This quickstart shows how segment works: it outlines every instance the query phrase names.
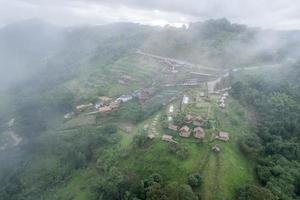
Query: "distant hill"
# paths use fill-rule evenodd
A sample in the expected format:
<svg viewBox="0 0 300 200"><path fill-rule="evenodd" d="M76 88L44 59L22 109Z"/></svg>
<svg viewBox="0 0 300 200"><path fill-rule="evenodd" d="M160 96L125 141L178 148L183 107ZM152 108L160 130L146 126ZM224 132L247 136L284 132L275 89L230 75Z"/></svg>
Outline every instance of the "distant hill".
<svg viewBox="0 0 300 200"><path fill-rule="evenodd" d="M77 70L79 64L93 59L97 59L105 63L131 52L141 49L147 52L160 55L177 58L208 66L220 68L226 68L250 65L254 65L258 63L268 63L279 62L287 58L288 55L296 56L299 48L299 31L284 32L266 31L248 27L244 25L234 24L225 19L220 19L194 23L187 28L163 27L165 28L141 25L132 23L118 23L99 26L69 27L59 27L37 20L28 20L8 25L0 29L0 70L2 71L0 79L0 85L4 86L17 81L25 79L33 74L43 73L43 70L47 69L49 73L57 74L58 70L61 74L68 73L72 73Z"/></svg>

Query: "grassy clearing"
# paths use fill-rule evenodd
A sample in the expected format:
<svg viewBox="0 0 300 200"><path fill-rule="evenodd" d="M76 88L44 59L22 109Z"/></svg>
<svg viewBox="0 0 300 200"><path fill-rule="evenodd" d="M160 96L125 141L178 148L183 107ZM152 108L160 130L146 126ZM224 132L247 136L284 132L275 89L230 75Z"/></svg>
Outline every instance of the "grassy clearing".
<svg viewBox="0 0 300 200"><path fill-rule="evenodd" d="M217 167L218 167L218 180L216 184L219 186L220 190L219 192L226 197L231 198L234 192L234 188L235 188L246 183L253 183L255 182L253 174L253 167L249 161L243 156L239 150L237 142L239 138L247 134L252 134L252 129L251 125L247 123L247 115L245 110L234 100L230 100L229 105L226 109L222 111L215 106L214 108L214 114L217 119L219 125L218 128L219 130L226 131L230 133L230 140L228 143L216 141L212 143L218 143L221 147L221 153L218 154L219 160ZM213 185L211 181L205 181L204 184L206 189L203 190L212 192L214 189ZM204 170L204 174L212 174L213 168L207 168L207 170ZM210 160L210 166L216 161L213 159Z"/></svg>
<svg viewBox="0 0 300 200"><path fill-rule="evenodd" d="M173 182L186 183L188 175L192 173L198 172L202 174L204 178L202 187L193 189L197 192L200 192L204 200L217 199L232 198L236 187L248 183L255 183L252 164L241 154L238 148L237 142L239 138L252 133L252 126L248 123L246 111L234 100L230 99L228 107L224 110L219 109L216 102L218 97L211 98L211 114L210 118L216 119L217 123L217 130L226 131L230 133L230 141L226 143L221 141L211 141L212 136L216 131L212 129L206 130L206 137L202 142L192 137L188 138L182 138L178 136L178 133L163 129L158 121L156 128L160 135L154 139L147 148L137 148L132 146L132 142L135 135L139 134L139 130L143 129L147 124L149 127L157 115L161 115L167 111L165 109L154 114L146 120L136 125L133 125L131 131L126 131L119 129L117 134L121 137L117 147L127 154L118 161L118 166L129 174L133 175L139 179L143 179L154 173L160 173L167 183ZM91 198L87 185L89 180L97 174L94 167L91 166L86 169L77 171L73 173L66 183L55 190L55 196L49 194L46 199L50 199L54 197L58 199L65 199L86 200ZM169 147L170 144L161 140L161 134L171 134L181 147L187 149L188 153L188 157L184 160L174 153L170 152ZM196 108L196 104L191 104L185 109L190 109L193 113L202 115L203 110ZM210 150L215 143L221 145L221 151L218 155ZM105 151L114 153L115 147L108 147ZM174 101L172 104L177 108L179 101ZM105 120L100 123L107 123Z"/></svg>
<svg viewBox="0 0 300 200"><path fill-rule="evenodd" d="M160 173L167 182L171 182L186 183L188 175L192 173L198 172L202 174L205 179L201 188L196 188L195 191L202 194L203 199L215 199L232 198L236 187L248 183L255 183L251 164L240 152L238 148L237 142L239 138L252 133L252 128L248 121L246 111L235 100L229 99L229 106L224 110L219 109L217 105L218 96L211 97L210 101L199 100L196 96L198 92L190 92L193 90L201 90L201 87L184 92L190 97L190 104L184 108L186 112L190 112L203 117L207 116L208 109L210 110L208 118L216 120L217 130L210 129L206 131L206 137L202 142L192 137L188 138L182 138L178 136L178 133L163 129L159 120L155 128L160 133L147 148L137 148L132 146L132 142L135 135L139 134L139 130L143 129L147 124L149 127L157 115L163 115L166 111L165 109L154 114L146 120L138 124L131 124L133 128L129 131L120 128L117 134L121 137L117 147L128 154L118 161L118 166L129 174L132 174L141 179L148 177L151 173ZM90 166L86 169L77 171L73 173L66 183L55 190L55 196L57 199L72 199L81 200L90 199L89 192L87 188L88 180L96 174L95 168ZM188 153L187 159L183 159L170 151L168 143L161 140L162 134L171 134L179 144L180 148L186 149ZM211 141L212 135L219 130L230 132L230 141L227 143L219 141ZM101 125L109 123L127 123L118 120L112 116L97 119L97 124ZM221 145L221 151L218 155L210 150L215 143ZM177 100L172 103L177 111L181 101ZM170 92L173 96L173 91L165 90L161 95L166 97ZM108 147L106 151L111 152L115 152L115 147ZM48 199L54 196L49 194ZM111 86L117 88L118 86Z"/></svg>
<svg viewBox="0 0 300 200"><path fill-rule="evenodd" d="M90 96L95 96L100 91L104 92L106 95L115 97L124 94L128 94L137 89L151 85L152 83L162 79L161 72L161 65L155 61L150 59L142 59L138 56L133 54L120 58L113 62L106 65L95 63L86 63L82 65L79 71L79 77L68 82L64 85L72 91L76 91L76 94L83 97ZM125 74L133 78L133 80L128 82L129 83L123 84L118 82Z"/></svg>
<svg viewBox="0 0 300 200"><path fill-rule="evenodd" d="M63 124L62 129L70 129L82 126L93 125L97 124L96 123L96 116L94 115L80 115L82 116L78 116L72 119L70 119L70 120Z"/></svg>
<svg viewBox="0 0 300 200"><path fill-rule="evenodd" d="M185 183L187 177L189 173L197 169L198 163L194 160L201 156L202 148L201 144L195 143L184 142L180 145L189 149L190 156L186 160L182 160L173 154L168 151L168 146L169 144L157 138L153 142L147 149L136 149L132 151L129 158L121 162L121 166L126 169L132 173L136 173L140 178L145 178L153 173L160 173L166 180L171 182L174 181L181 183Z"/></svg>
<svg viewBox="0 0 300 200"><path fill-rule="evenodd" d="M88 168L82 170L78 170L72 174L72 175L64 185L60 185L59 188L53 190L48 192L45 196L45 200L50 200L59 199L66 200L70 199L75 200L87 200L92 199L91 193L89 189L90 183L90 179L98 175L97 174L97 173L92 166Z"/></svg>
<svg viewBox="0 0 300 200"><path fill-rule="evenodd" d="M247 134L252 134L252 127L247 121L247 113L236 101L231 99L228 107L224 110L219 109L216 102L219 97L213 97L210 104L204 104L211 106L211 118L216 119L217 123L217 130L226 131L230 133L230 141L226 143L221 141L211 141L212 134L217 131L211 130L206 130L206 137L204 141L200 142L192 137L187 139L179 137L176 132L172 133L168 130L164 130L158 124L158 129L161 135L165 133L173 135L175 140L178 141L179 145L187 149L189 153L188 158L183 160L179 158L175 155L169 152L168 147L169 144L156 138L148 148L144 149L131 149L129 157L121 162L121 167L133 173L137 174L140 178L144 178L153 173L158 172L164 177L167 182L175 181L181 183L185 183L189 174L196 172L200 172L204 177L204 182L202 187L194 190L202 192L203 199L215 199L232 198L236 187L248 183L255 183L251 164L241 153L238 148L237 142L239 138ZM194 103L185 108L196 114L202 115L205 109L205 105L202 109L197 109ZM211 151L211 147L215 144L221 145L221 152L217 154Z"/></svg>

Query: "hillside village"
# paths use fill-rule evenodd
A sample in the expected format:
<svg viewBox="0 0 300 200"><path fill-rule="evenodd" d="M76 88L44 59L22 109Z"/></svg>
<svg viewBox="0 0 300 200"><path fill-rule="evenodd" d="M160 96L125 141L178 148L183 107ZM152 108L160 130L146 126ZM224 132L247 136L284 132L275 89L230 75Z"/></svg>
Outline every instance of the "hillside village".
<svg viewBox="0 0 300 200"><path fill-rule="evenodd" d="M177 165L184 165L191 159L197 158L197 162L193 163L195 167L182 171L182 176L196 169L201 173L205 170L213 170L208 167L215 162L213 159L231 154L231 148L235 148L236 142L231 142L236 132L219 124L220 121L227 120L224 114L231 110L230 106L231 98L229 94L231 89L228 78L229 71L211 69L185 62L159 56L150 55L139 52L134 57L148 62L160 72L153 72L154 79L146 85L140 77L136 75L136 71L129 73L118 72L113 83L115 87L130 88L127 93L122 91L117 95L102 94L93 96L92 100L84 100L80 99L75 102L71 110L61 115L61 123L53 128L58 134L71 133L89 127L102 128L108 123L112 124L121 136L123 148L131 148L135 141L135 137L145 137L145 144L151 144L149 148L155 151L161 148L162 151L171 152L163 156L155 158L158 152L141 152L143 148L136 148L138 155L133 154L122 161L120 165L130 166L129 170L135 171L137 166L148 161L143 159L154 156L151 162L164 162L164 160L173 159L175 153ZM134 112L141 109L148 114L145 118L135 117L136 123L131 119L127 119ZM123 118L118 117L120 112L126 111L131 105L127 115ZM209 191L213 186L207 185L211 181L206 181L204 188L209 187L204 191ZM137 162L135 167L126 162L133 163ZM146 168L141 174L150 172ZM21 138L18 144L14 143L15 147L22 142ZM213 176L220 174L215 170ZM113 73L116 73L116 69L112 68ZM122 63L117 67L122 69ZM207 192L206 199L210 198ZM139 159L131 161L135 157ZM214 165L220 165L217 161Z"/></svg>
<svg viewBox="0 0 300 200"><path fill-rule="evenodd" d="M66 129L75 127L80 124L84 125L84 121L88 122L85 124L97 124L96 117L101 118L105 118L111 113L117 110L130 101L137 101L142 105L148 105L146 104L153 101L158 97L163 95L160 92L172 87L181 87L173 93L165 98L159 99L158 103L168 109L165 111L166 119L162 119L156 118L151 125L146 125L147 137L152 140L156 138L160 138L164 141L178 144L177 137L188 139L193 137L197 140L202 141L207 138L211 142L217 140L229 142L230 133L218 129L213 122L210 110L219 107L220 111L226 109L229 96L229 92L230 88L224 79L228 78L228 71L221 74L214 69L200 67L186 62L145 53L138 51L137 54L144 57L158 61L162 68L167 67L163 71L169 76L179 73L185 75L177 79L170 79L172 82L164 82L163 86L158 87L154 84L150 87L135 90L129 94L123 94L118 97L99 96L95 102L88 102L84 104L78 104L73 111L65 114L64 118L67 124ZM138 80L130 75L122 75L118 81L118 84L127 85L134 81ZM192 112L188 111L191 106L201 107L202 111ZM212 150L219 152L221 148L216 144L210 144ZM156 128L162 126L161 121L167 121L163 130L157 131ZM180 121L174 122L174 118L184 114ZM213 133L207 134L206 132L207 128L213 130ZM72 120L76 121L77 118L81 121L73 124ZM170 130L172 134L166 133L166 129ZM185 72L190 70L194 71L191 73ZM199 72L194 72L196 67ZM207 74L208 70L213 74ZM193 77L197 76L197 78L190 79ZM205 73L200 71L204 69ZM192 94L186 94L191 92Z"/></svg>
<svg viewBox="0 0 300 200"><path fill-rule="evenodd" d="M0 65L1 69L0 90L0 200L285 200L300 199L300 31L296 30L299 16L300 5L284 1L268 3L233 1L211 1L207 4L202 1L103 1L47 1L21 0L15 1L3 0L5 12L1 13L0 38ZM197 15L205 15L203 19Z"/></svg>

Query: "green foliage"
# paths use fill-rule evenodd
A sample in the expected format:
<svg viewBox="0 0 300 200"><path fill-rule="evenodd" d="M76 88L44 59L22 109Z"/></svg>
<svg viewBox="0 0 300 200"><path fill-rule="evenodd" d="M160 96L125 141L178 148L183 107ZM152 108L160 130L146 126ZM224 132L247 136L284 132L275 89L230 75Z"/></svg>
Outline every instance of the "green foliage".
<svg viewBox="0 0 300 200"><path fill-rule="evenodd" d="M45 98L44 100L43 100L45 104L54 108L56 108L61 111L63 112L67 112L71 110L73 108L75 101L74 103L75 95L70 90L63 88L57 88L49 93Z"/></svg>
<svg viewBox="0 0 300 200"><path fill-rule="evenodd" d="M111 125L107 125L103 128L103 132L109 134L115 134L118 130L117 126L112 124Z"/></svg>
<svg viewBox="0 0 300 200"><path fill-rule="evenodd" d="M131 121L135 123L139 122L143 120L145 116L145 114L141 106L138 102L139 101L131 101L122 105L116 112L115 112L111 114L115 117L119 117L122 119L127 121L127 120Z"/></svg>
<svg viewBox="0 0 300 200"><path fill-rule="evenodd" d="M184 123L184 119L186 115L186 114L181 112L179 113L175 116L174 116L173 120L175 125L182 126Z"/></svg>
<svg viewBox="0 0 300 200"><path fill-rule="evenodd" d="M189 154L189 150L186 148L178 144L172 143L171 142L168 146L168 148L169 152L176 155L179 159L184 160L188 158Z"/></svg>
<svg viewBox="0 0 300 200"><path fill-rule="evenodd" d="M274 200L278 199L267 189L259 187L252 185L247 185L243 187L242 187L237 190L236 198L234 199L239 200Z"/></svg>
<svg viewBox="0 0 300 200"><path fill-rule="evenodd" d="M111 169L110 167L108 174L104 177L98 177L93 180L92 186L91 188L93 193L95 193L96 198L94 199L120 199L122 195L123 197L124 192L122 188L123 188L126 181L126 178L120 170L114 167L112 167Z"/></svg>
<svg viewBox="0 0 300 200"><path fill-rule="evenodd" d="M197 197L192 190L192 188L188 185L182 184L180 185L176 183L172 183L168 185L167 184L166 189L167 199L170 200L195 200L199 199Z"/></svg>
<svg viewBox="0 0 300 200"><path fill-rule="evenodd" d="M64 45L38 45L39 41L29 46L25 36L37 35L14 31L21 34L26 48L20 51L28 52L31 56L25 59L24 66L30 67L35 73L26 82L22 82L10 92L13 96L11 113L1 112L1 122L6 123L8 116L16 116L16 130L25 140L21 151L16 150L17 156L22 162L13 165L12 169L18 168L16 172L6 173L0 184L0 199L45 199L44 193L55 193L56 189L68 185L72 175L78 171L87 171L91 168L97 172L90 177L85 177L90 184L82 184L80 178L76 184L81 186L78 191L86 190L96 199L147 199L190 200L197 199L190 186L175 183L166 185L160 174L153 174L144 181L144 185L133 189L129 183L130 178L139 183L139 178L135 178L135 174L127 174L118 167L124 155L115 145L119 138L118 129L113 125L106 125L102 128L81 128L77 130L57 131L58 126L51 127L51 122L62 117L62 113L69 112L77 101L83 100L94 102L99 94L115 96L152 83L156 73L149 73L148 65L128 59L123 71L116 72L119 61L141 47L146 51L191 61L196 63L221 67L252 64L261 61L273 61L279 48L253 55L253 46L258 31L250 30L243 26L232 24L224 19L192 24L188 29L156 28L130 24L120 24L97 27L76 28L69 31L61 31L59 38L64 40ZM270 84L261 77L251 78L233 84L233 96L237 98L245 105L253 106L258 113L260 121L258 131L261 140L254 138L246 138L240 141L240 148L251 157L260 156L256 170L259 182L281 199L299 198L299 110L299 67L294 66L289 76L284 76L289 83ZM151 156L151 164L143 163L139 167L151 173L158 167L171 166L167 169L162 169L162 175L181 177L175 173L185 174L182 179L199 164L191 158L199 157L192 152L193 144L189 144L191 148L171 144L168 148L176 157L169 156L169 152L164 152L169 158L153 159L161 151ZM138 123L150 116L162 107L161 102L143 105L134 100L124 104L116 111L110 114L111 119ZM130 86L116 86L117 77L124 72L130 72L140 78L143 83ZM150 141L143 132L133 139L133 152L139 147L142 153L146 153L144 147L149 147ZM269 193L261 188L248 187L240 191L247 199L253 193L257 195L252 198ZM66 196L50 195L49 199L69 199L78 198L71 188ZM174 118L175 124L182 125L184 114L182 113ZM10 49L6 47L0 61L15 57L7 56ZM200 177L190 177L193 187L199 184ZM230 186L239 182L231 179L225 182ZM14 60L23 63L18 54ZM238 120L233 119L231 122L238 126ZM140 68L129 66L135 62ZM52 56L44 60L51 50ZM211 128L209 120L205 128ZM177 166L179 159L184 160L181 164ZM80 82L81 88L74 82ZM233 150L229 147L225 151ZM153 72L158 68L152 68ZM248 57L250 51L252 56ZM231 48L227 48L229 43Z"/></svg>
<svg viewBox="0 0 300 200"><path fill-rule="evenodd" d="M135 135L133 139L133 144L136 146L140 148L145 148L150 144L151 140L151 139L148 138L145 131L144 130L140 130L139 134Z"/></svg>
<svg viewBox="0 0 300 200"><path fill-rule="evenodd" d="M189 175L187 182L192 188L197 187L199 187L202 183L202 179L203 179L201 175L198 173L193 174Z"/></svg>
<svg viewBox="0 0 300 200"><path fill-rule="evenodd" d="M295 199L299 198L297 178L300 174L300 146L299 142L300 122L300 103L298 93L294 88L298 88L300 85L295 76L293 76L294 71L290 70L291 66L287 66L287 72L275 71L271 74L264 73L260 76L246 76L243 81L238 81L232 85L232 95L239 99L241 103L253 107L258 121L257 132L260 138L252 137L245 138L239 141L240 149L249 156L257 159L256 173L259 181L264 186L276 196L276 198L263 188L258 188L249 185L239 192L243 193L240 199ZM264 196L265 193L269 196Z"/></svg>
<svg viewBox="0 0 300 200"><path fill-rule="evenodd" d="M161 121L162 127L166 129L167 128L168 128L169 123L167 115L162 115L160 119Z"/></svg>
<svg viewBox="0 0 300 200"><path fill-rule="evenodd" d="M154 183L150 186L147 188L146 195L146 200L158 200L158 199L162 200L166 200L167 198L166 192L165 191L161 184L154 182L156 183Z"/></svg>
<svg viewBox="0 0 300 200"><path fill-rule="evenodd" d="M17 108L17 111L18 115L16 119L16 128L18 133L24 137L31 137L39 135L42 132L46 130L46 117L44 113L45 111L46 113L45 107L41 104L40 99L29 99L29 100L25 102L21 102Z"/></svg>
<svg viewBox="0 0 300 200"><path fill-rule="evenodd" d="M253 159L257 159L259 156L259 155L263 149L260 138L258 136L254 135L252 135L242 138L238 141L239 145L241 151L248 156Z"/></svg>
<svg viewBox="0 0 300 200"><path fill-rule="evenodd" d="M197 198L192 189L189 185L181 184L179 184L175 182L173 182L167 185L165 185L160 174L153 174L149 176L149 178L143 181L144 190L141 190L145 192L145 200L193 200L197 200Z"/></svg>

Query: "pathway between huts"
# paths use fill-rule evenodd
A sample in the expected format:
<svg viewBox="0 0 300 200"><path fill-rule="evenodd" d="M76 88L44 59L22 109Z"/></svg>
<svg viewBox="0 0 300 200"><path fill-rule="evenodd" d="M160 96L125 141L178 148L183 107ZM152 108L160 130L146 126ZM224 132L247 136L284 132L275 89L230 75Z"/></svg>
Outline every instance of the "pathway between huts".
<svg viewBox="0 0 300 200"><path fill-rule="evenodd" d="M158 136L159 134L157 130L157 124L160 117L160 114L157 114L154 118L151 124L150 125L149 130L149 134L154 134L152 135Z"/></svg>
<svg viewBox="0 0 300 200"><path fill-rule="evenodd" d="M203 161L202 165L200 165L200 172L201 174L205 174L204 178L203 193L204 194L203 199L206 200L214 199L219 200L223 199L223 194L222 187L220 181L220 175L221 170L220 157L219 155L211 151L209 151L206 155Z"/></svg>

